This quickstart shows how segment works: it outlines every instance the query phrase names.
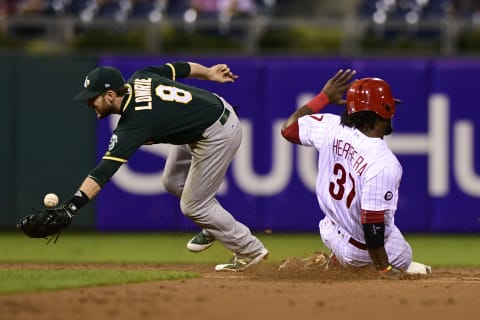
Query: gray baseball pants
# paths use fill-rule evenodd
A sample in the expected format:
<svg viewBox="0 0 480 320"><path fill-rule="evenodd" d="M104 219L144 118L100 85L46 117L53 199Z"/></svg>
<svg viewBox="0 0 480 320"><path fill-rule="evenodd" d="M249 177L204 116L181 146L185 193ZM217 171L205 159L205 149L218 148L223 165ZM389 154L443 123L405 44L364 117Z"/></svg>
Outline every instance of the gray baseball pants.
<svg viewBox="0 0 480 320"><path fill-rule="evenodd" d="M180 198L180 204L183 214L230 250L239 255L244 256L254 255L262 250L264 246L259 239L252 235L249 228L235 219L230 213L221 206L215 196L226 174L228 168L242 140L242 134L240 122L231 105L219 96L229 113L227 120L224 115L203 132L204 139L192 144L174 146L167 159L162 178L166 190Z"/></svg>

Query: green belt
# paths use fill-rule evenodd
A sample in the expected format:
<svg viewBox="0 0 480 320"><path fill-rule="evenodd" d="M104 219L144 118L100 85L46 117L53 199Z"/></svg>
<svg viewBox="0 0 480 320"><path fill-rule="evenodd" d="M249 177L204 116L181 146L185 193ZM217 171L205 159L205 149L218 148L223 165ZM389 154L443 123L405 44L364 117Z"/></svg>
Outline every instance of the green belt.
<svg viewBox="0 0 480 320"><path fill-rule="evenodd" d="M230 114L230 110L229 110L226 108L224 108L224 110L219 120L222 125L224 125L228 119Z"/></svg>

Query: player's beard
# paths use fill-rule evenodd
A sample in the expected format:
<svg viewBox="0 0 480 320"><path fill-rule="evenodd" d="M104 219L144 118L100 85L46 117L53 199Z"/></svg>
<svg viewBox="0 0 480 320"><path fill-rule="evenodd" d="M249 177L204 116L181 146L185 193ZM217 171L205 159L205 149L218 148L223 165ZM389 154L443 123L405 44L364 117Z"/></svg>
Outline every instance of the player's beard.
<svg viewBox="0 0 480 320"><path fill-rule="evenodd" d="M390 135L394 131L392 123L392 119L389 119L389 120L385 129L385 134L383 135L387 136Z"/></svg>
<svg viewBox="0 0 480 320"><path fill-rule="evenodd" d="M96 109L97 117L99 119L103 119L113 113L115 113L115 108L112 101L112 103L110 103L106 100L104 100L103 108L99 109Z"/></svg>

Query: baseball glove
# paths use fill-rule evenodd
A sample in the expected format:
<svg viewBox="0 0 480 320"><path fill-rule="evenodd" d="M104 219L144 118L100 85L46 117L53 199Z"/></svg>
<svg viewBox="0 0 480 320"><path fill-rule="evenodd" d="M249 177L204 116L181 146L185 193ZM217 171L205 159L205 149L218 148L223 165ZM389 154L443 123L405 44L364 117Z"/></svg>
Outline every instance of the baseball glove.
<svg viewBox="0 0 480 320"><path fill-rule="evenodd" d="M51 208L36 210L31 214L24 217L16 225L17 229L23 232L28 236L34 238L48 238L48 236L57 235L54 242L56 242L62 230L66 228L70 225L74 215L70 209L65 205L62 205L55 208ZM53 237L48 240L49 243L52 240Z"/></svg>

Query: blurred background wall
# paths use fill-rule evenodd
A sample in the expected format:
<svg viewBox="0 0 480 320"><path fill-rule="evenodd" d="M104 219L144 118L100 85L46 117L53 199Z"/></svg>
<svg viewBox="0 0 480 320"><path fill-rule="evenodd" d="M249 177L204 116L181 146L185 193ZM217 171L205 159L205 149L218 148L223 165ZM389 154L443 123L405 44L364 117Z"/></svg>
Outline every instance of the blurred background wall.
<svg viewBox="0 0 480 320"><path fill-rule="evenodd" d="M32 209L43 206L43 197L45 193L56 192L65 202L95 163L95 146L96 142L95 116L79 103L71 99L83 81L85 71L97 65L97 59L89 57L76 57L14 56L10 55L0 58L0 94L2 106L2 115L0 119L0 129L2 145L2 155L0 159L0 227L12 228L20 217L30 213ZM94 226L93 206L88 206L84 215L79 216L78 226Z"/></svg>
<svg viewBox="0 0 480 320"><path fill-rule="evenodd" d="M245 123L252 123L252 130L260 130L262 121L267 122L269 131L298 104L315 93L329 76L332 68L352 66L360 70L389 78L417 112L414 124L403 114L396 121L400 136L428 133L431 117L429 99L438 91L447 91L450 104L448 131L448 176L456 176L453 160L461 145L452 143L455 129L464 132L470 127L454 125L466 119L476 122L476 105L462 98L464 87L470 95L475 89L475 73L480 63L480 0L342 0L334 1L274 0L0 0L0 92L3 114L0 118L0 133L4 152L0 160L0 228L10 229L19 217L42 204L43 194L55 191L64 201L72 194L103 152L111 127L104 122L97 122L93 113L71 99L82 84L87 71L100 64L119 64L126 76L146 62L161 63L177 59L199 60L214 63L226 60L240 70L242 79L237 88L210 87L232 100L244 99L248 92L254 97L243 106ZM453 178L447 181L452 192L442 199L432 196L427 173L432 167L427 158L402 154L401 145L397 144L400 160L407 163L404 196L398 214L400 222L408 231L429 232L474 232L479 230L479 212L474 204L480 192L475 174L478 161L475 151L469 156L472 180L468 191ZM128 229L130 213L142 215L142 224L132 229L187 230L194 228L178 211L178 200L158 193L144 197L133 191L128 197L119 193L128 204L116 203L118 184L114 181L104 195L83 209L73 228ZM220 196L230 207L236 202L244 203L238 209L243 221L257 229L275 227L283 230L314 231L319 218L314 193L293 178L286 193L277 192L274 197L242 191L229 172L230 192ZM268 173L274 155L264 147L272 145L274 132L268 132L262 138L263 146L255 146L256 159L253 165L260 175ZM290 95L283 100L280 114L254 112L273 98L263 93L278 89ZM147 167L158 173L158 160L165 150L146 151L133 166ZM275 87L278 75L304 77L305 81L292 80L305 88ZM277 211L296 200L302 212ZM306 198L288 198L293 194L306 192ZM460 212L455 212L455 203L462 203ZM282 70L290 68L291 74L281 75ZM139 204L141 213L132 212ZM129 210L115 211L115 206ZM402 81L394 80L403 73Z"/></svg>

